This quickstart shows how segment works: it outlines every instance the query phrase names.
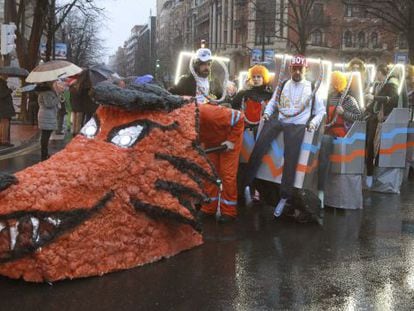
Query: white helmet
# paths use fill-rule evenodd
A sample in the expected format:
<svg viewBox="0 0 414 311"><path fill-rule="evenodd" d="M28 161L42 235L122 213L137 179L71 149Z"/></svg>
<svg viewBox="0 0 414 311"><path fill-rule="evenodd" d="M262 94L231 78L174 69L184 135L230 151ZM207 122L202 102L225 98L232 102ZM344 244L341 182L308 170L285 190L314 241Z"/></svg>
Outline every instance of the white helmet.
<svg viewBox="0 0 414 311"><path fill-rule="evenodd" d="M212 53L210 49L206 48L201 48L197 50L196 55L196 61L205 62L207 62L212 60Z"/></svg>

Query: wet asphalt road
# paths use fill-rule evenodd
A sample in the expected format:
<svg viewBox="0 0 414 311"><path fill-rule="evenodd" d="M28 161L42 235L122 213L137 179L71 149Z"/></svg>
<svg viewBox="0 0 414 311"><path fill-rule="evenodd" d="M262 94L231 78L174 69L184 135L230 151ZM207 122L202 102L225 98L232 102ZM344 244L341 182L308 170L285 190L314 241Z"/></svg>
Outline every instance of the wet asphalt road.
<svg viewBox="0 0 414 311"><path fill-rule="evenodd" d="M242 209L237 224L218 225L213 221L207 221L204 226L205 245L170 258L138 268L86 279L58 282L52 285L42 284L32 284L0 277L0 310L230 310L414 310L414 181L405 182L401 195L391 195L366 193L363 211L325 210L324 226L298 224L271 220L271 208L258 206ZM37 162L40 156L35 153L0 162L0 171L14 172ZM58 148L59 144L52 143L52 148Z"/></svg>

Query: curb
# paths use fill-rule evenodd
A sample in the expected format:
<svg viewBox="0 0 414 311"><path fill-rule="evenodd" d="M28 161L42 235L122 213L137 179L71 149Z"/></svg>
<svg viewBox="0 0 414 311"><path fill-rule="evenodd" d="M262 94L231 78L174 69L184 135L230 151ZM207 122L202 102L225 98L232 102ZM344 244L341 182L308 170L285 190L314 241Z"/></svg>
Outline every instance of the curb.
<svg viewBox="0 0 414 311"><path fill-rule="evenodd" d="M21 145L9 148L3 149L5 150L0 150L0 160L7 159L15 156L21 153L23 153L29 150L33 150L38 148L34 148L33 149L34 145L38 145L38 144L40 137L40 132L38 132L38 133L28 140L23 142Z"/></svg>

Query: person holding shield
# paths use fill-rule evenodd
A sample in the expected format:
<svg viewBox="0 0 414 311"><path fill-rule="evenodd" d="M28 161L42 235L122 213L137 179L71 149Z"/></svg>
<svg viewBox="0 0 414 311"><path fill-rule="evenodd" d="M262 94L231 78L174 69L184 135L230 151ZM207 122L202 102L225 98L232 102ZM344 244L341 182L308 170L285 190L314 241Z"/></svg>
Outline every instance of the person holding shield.
<svg viewBox="0 0 414 311"><path fill-rule="evenodd" d="M377 82L374 88L374 94L366 94L365 99L367 103L367 129L366 152L366 163L367 169L366 186L371 189L373 182L373 176L375 164L377 162L380 146L379 131L381 123L384 122L393 109L398 106L399 94L398 92L399 82L398 78L393 73L393 66L392 68L385 64L380 64L377 68Z"/></svg>
<svg viewBox="0 0 414 311"><path fill-rule="evenodd" d="M264 112L263 118L265 123L250 157L246 171L246 177L243 184L247 186L253 181L260 166L263 157L268 151L273 140L283 131L284 137L284 163L280 191L281 198L276 207L274 213L274 217L279 217L282 213L286 205L293 196L293 191L296 174L296 167L298 162L305 130L312 131L317 129L325 114L325 107L323 101L318 95L311 82L305 79L307 65L307 61L305 57L301 55L297 55L292 57L290 64L290 72L291 78L285 82L280 83Z"/></svg>

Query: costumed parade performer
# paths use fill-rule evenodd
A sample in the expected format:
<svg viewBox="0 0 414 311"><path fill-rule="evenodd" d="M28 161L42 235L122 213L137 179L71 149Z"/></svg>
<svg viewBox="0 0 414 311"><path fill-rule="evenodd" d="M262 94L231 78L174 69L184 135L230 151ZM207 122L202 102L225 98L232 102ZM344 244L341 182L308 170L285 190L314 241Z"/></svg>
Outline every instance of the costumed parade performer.
<svg viewBox="0 0 414 311"><path fill-rule="evenodd" d="M268 151L273 140L282 132L284 136L284 163L280 191L281 198L275 209L274 216L279 217L282 213L288 201L292 198L297 165L305 132L305 130L313 131L317 129L325 114L325 107L323 101L316 92L317 88L313 88L312 83L305 79L307 64L306 58L300 54L292 57L290 65L290 70L291 78L285 82L281 83L282 78L279 78L279 85L265 110L263 117L265 122L262 130L257 140L249 160L244 183L245 186L249 185L254 179L259 168L263 157ZM282 69L280 75L283 75L284 68Z"/></svg>
<svg viewBox="0 0 414 311"><path fill-rule="evenodd" d="M210 103L199 105L200 115L200 141L206 149L220 145L225 145L228 149L223 152L208 153L208 157L216 169L218 175L222 182L221 189L212 184L207 184L205 190L211 202L203 205L199 213L200 218L204 218L208 216L214 216L219 209L221 215L217 220L223 223L235 220L237 213L237 177L239 157L242 143L244 126L243 113L239 111Z"/></svg>
<svg viewBox="0 0 414 311"><path fill-rule="evenodd" d="M268 69L262 65L253 65L248 71L247 77L248 89L239 91L236 95L232 102L232 107L235 109L242 110L244 113L245 130L253 133L254 140L256 138L261 117L268 102L272 96L272 92L269 86L270 80L270 75ZM250 197L253 197L253 201L260 201L259 191L255 190L253 185L251 185L245 199L250 202ZM245 164L241 162L240 166L245 166ZM243 175L243 168L241 171ZM241 176L242 180L243 176Z"/></svg>
<svg viewBox="0 0 414 311"><path fill-rule="evenodd" d="M364 97L367 103L367 109L366 109L368 117L367 122L366 160L367 173L366 182L367 187L371 189L373 182L373 176L375 164L377 162L380 146L380 136L381 125L386 119L392 111L392 110L398 106L399 95L398 91L399 81L397 77L393 75L393 73L395 66L391 68L385 64L382 64L377 67L377 82L374 87L374 94L368 94Z"/></svg>
<svg viewBox="0 0 414 311"><path fill-rule="evenodd" d="M257 129L264 110L267 103L272 98L272 93L269 87L270 79L270 74L266 67L262 65L255 65L249 69L247 78L250 87L246 90L242 90L238 92L232 102L232 107L235 109L242 110L244 113L245 126L249 128L253 128Z"/></svg>
<svg viewBox="0 0 414 311"><path fill-rule="evenodd" d="M196 54L190 64L190 73L181 77L177 84L168 90L173 94L184 96L189 96L196 97L198 104L203 104L216 98L225 97L225 88L220 92L215 82L210 80L211 68L212 60L213 60L211 51L207 48L201 48L196 51Z"/></svg>
<svg viewBox="0 0 414 311"><path fill-rule="evenodd" d="M349 94L350 87L353 82L351 74L348 82L346 76L342 72L334 71L331 76L332 92L328 98L327 109L327 116L325 134L322 139L321 148L319 156L318 183L319 197L323 204L324 192L329 172L330 164L330 156L333 151L333 141L335 137L344 137L354 122L363 119L363 114L355 97Z"/></svg>
<svg viewBox="0 0 414 311"><path fill-rule="evenodd" d="M217 60L219 64L224 70L224 80L221 86L217 85L217 80L212 84L209 78L211 74L211 64L214 59L209 49L203 47L198 50L192 58L189 65L190 74L182 77L176 86L170 89L171 92L178 95L187 95L195 97L199 105L200 121L200 141L204 148L213 148L223 144L227 149L223 152L219 152L209 153L208 156L216 170L221 182L220 188L211 184L207 184L205 189L210 201L209 203L202 205L197 218L201 219L211 216L219 215L218 222L225 223L235 220L237 215L237 181L238 163L242 142L244 126L243 113L237 110L218 105L226 99L226 88L228 84L228 73L226 65ZM218 100L216 95L211 96L213 84L218 90L221 87L222 93Z"/></svg>

